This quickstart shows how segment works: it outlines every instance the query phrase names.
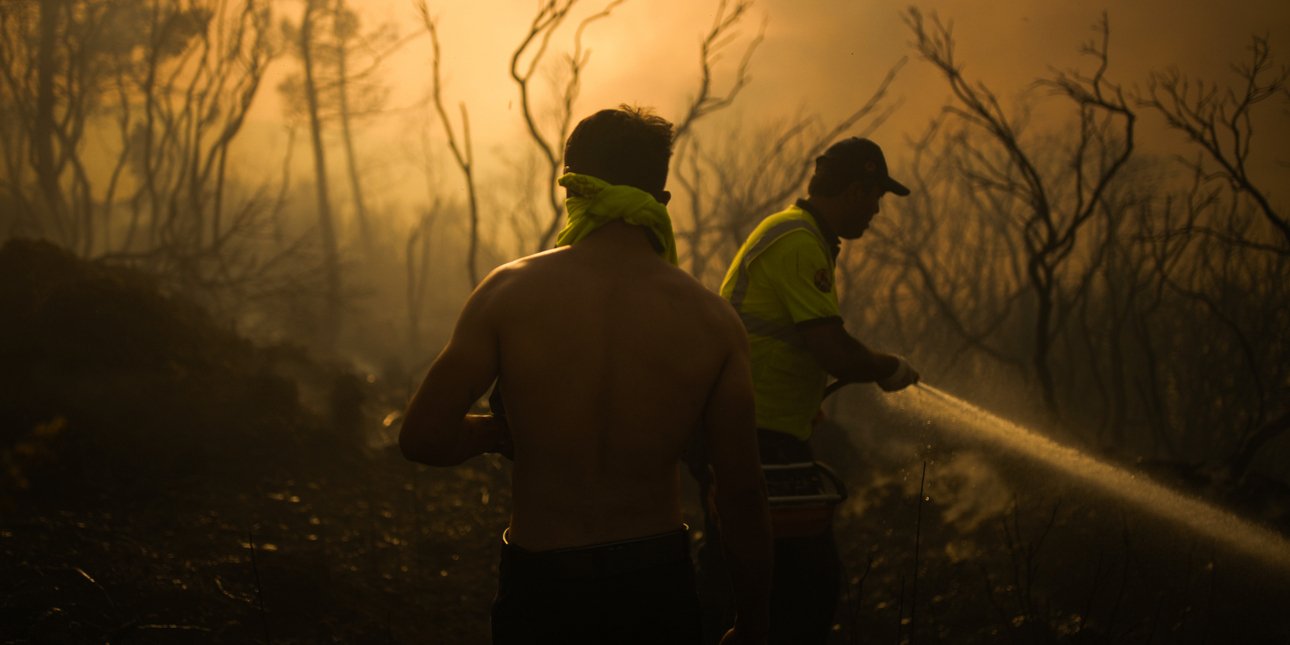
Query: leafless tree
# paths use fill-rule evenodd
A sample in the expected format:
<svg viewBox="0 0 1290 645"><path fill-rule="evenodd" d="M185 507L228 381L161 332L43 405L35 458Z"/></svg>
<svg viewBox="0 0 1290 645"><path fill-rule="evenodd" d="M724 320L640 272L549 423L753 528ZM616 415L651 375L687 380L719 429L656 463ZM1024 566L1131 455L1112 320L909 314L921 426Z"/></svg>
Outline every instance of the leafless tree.
<svg viewBox="0 0 1290 645"><path fill-rule="evenodd" d="M1216 171L1204 171L1208 178L1224 180L1234 190L1250 198L1280 241L1269 240L1259 236L1224 241L1290 255L1290 220L1272 203L1266 187L1257 185L1250 172L1248 163L1255 136L1254 111L1263 103L1274 100L1290 101L1290 66L1276 65L1267 36L1254 36L1249 47L1249 61L1231 64L1237 85L1225 87L1188 76L1176 68L1152 74L1146 90L1139 99L1140 104L1164 118L1169 127L1182 133L1203 152L1203 157L1218 167ZM1222 235L1210 229L1197 229L1201 234Z"/></svg>
<svg viewBox="0 0 1290 645"><path fill-rule="evenodd" d="M390 25L384 25L369 33L362 32L359 16L347 5L346 0L336 0L330 9L332 14L332 53L336 68L336 106L355 217L363 246L369 255L374 251L370 219L354 142L354 121L365 113L375 112L384 100L387 88L372 78L383 59L399 47L406 40L399 40ZM359 71L353 70L358 51L364 53L369 60L365 70ZM363 105L355 106L355 93L362 97Z"/></svg>
<svg viewBox="0 0 1290 645"><path fill-rule="evenodd" d="M421 214L408 237L405 250L406 282L406 295L409 337L408 352L409 356L418 356L422 355L421 315L425 307L425 299L430 276L428 271L431 260L431 235L439 209L438 202L432 202L429 208Z"/></svg>
<svg viewBox="0 0 1290 645"><path fill-rule="evenodd" d="M822 123L816 115L804 114L759 126L751 136L737 125L726 124L725 132L702 133L691 127L696 119L731 104L733 92L716 101L708 95L711 60L705 57L702 89L690 105L680 131L686 134L677 151L672 175L684 191L690 218L689 225L678 229L678 235L686 244L690 272L702 281L712 266L710 259L718 252L736 249L758 221L801 190L819 153L846 132L867 135L879 127L895 109L887 94L904 61L894 64L867 99L848 114L832 123ZM732 86L736 90L746 84L746 65L751 49L760 41L760 33L750 44Z"/></svg>
<svg viewBox="0 0 1290 645"><path fill-rule="evenodd" d="M1217 192L1200 167L1194 165L1190 187L1166 200L1140 225L1139 244L1151 260L1152 292L1136 308L1152 312L1140 342L1159 356L1161 347L1174 348L1162 365L1151 365L1151 384L1162 391L1152 397L1154 410L1176 438L1193 446L1186 452L1204 461L1222 463L1233 480L1243 479L1261 448L1286 431L1290 346L1282 330L1290 323L1290 287L1275 278L1290 270L1290 257L1232 240L1249 240L1265 222L1264 215L1236 190ZM1204 228L1216 234L1196 233Z"/></svg>
<svg viewBox="0 0 1290 645"><path fill-rule="evenodd" d="M335 219L332 212L321 111L320 84L315 63L318 47L316 31L325 7L325 0L305 0L303 12L296 38L296 49L303 66L303 86L314 165L314 176L318 225L323 251L323 266L326 288L325 306L320 319L320 340L325 347L334 345L338 331L342 306L340 256Z"/></svg>
<svg viewBox="0 0 1290 645"><path fill-rule="evenodd" d="M317 229L323 252L323 271L326 286L320 338L325 346L339 331L343 294L341 218L337 213L328 161L327 133L332 132L338 135L345 167L349 197L361 247L370 261L374 257L373 224L365 194L355 142L356 122L382 111L388 91L380 76L385 60L416 35L399 37L392 25L380 25L365 32L359 16L346 0L306 0L299 23L283 23L284 35L301 64L299 71L286 77L278 87L285 100L288 119L303 118L308 131L313 160Z"/></svg>
<svg viewBox="0 0 1290 645"><path fill-rule="evenodd" d="M946 128L944 115L933 120L921 136L910 142L911 156L902 171L912 195L888 207L899 211L896 216L877 219L868 233L865 258L872 258L879 266L867 271L852 265L853 258L844 258L847 274L866 275L873 289L886 294L885 298L868 297L869 302L885 302L885 315L902 315L905 325L883 325L875 319L876 328L891 327L899 331L895 345L909 347L932 345L941 349L924 357L931 371L946 373L968 355L978 355L1024 372L1025 358L1009 340L1016 337L1018 310L1025 291L1025 269L1015 236L1008 225L1017 206L996 192L974 190L972 185L962 180L963 151L972 148L967 132ZM916 300L896 304L905 288L917 294Z"/></svg>
<svg viewBox="0 0 1290 645"><path fill-rule="evenodd" d="M921 56L944 74L955 100L947 109L950 115L985 135L986 141L1004 152L1002 160L993 159L983 151L967 150L971 163L961 168L981 190L1000 193L1024 205L1020 222L1027 259L1027 276L1034 301L1034 337L1030 360L1047 408L1053 416L1059 416L1058 394L1050 359L1066 305L1060 284L1062 269L1074 250L1082 228L1099 213L1105 192L1133 153L1136 116L1125 99L1122 89L1106 79L1110 26L1104 15L1097 27L1099 39L1084 45L1082 51L1094 59L1096 67L1090 76L1073 70L1039 83L1071 101L1077 109L1077 135L1064 163L1070 172L1062 179L1046 176L1033 150L1026 148L1017 120L1010 116L987 85L964 77L961 63L956 60L952 26L933 15L930 24L918 9L910 9L905 18Z"/></svg>
<svg viewBox="0 0 1290 645"><path fill-rule="evenodd" d="M569 134L575 103L580 92L583 74L590 60L590 52L583 45L585 31L596 22L607 18L626 0L612 0L598 10L580 18L573 30L571 51L564 56L555 70L552 105L546 105L538 98L536 84L539 72L549 66L554 50L553 40L560 28L571 20L579 0L550 0L540 4L526 33L512 53L510 75L518 90L521 115L537 154L536 167L541 180L542 204L548 214L540 214L529 205L527 195L520 195L521 204L512 209L512 229L535 246L520 251L533 252L551 244L564 216L563 203L556 180L563 171L563 143ZM678 143L687 140L692 125L707 116L729 106L749 81L748 70L752 54L761 40L760 32L747 46L730 87L719 95L714 88L714 64L729 45L732 32L745 17L752 4L751 0L721 1L712 26L700 45L701 73L699 91L688 104L676 130ZM479 221L475 182L475 164L471 147L468 113L463 103L461 107L462 125L460 136L452 126L442 102L437 63L440 59L436 24L423 2L418 4L427 30L431 33L436 65L432 77L432 97L455 161L466 179L471 218L471 229L467 260L472 282L477 281L476 258L480 244ZM548 123L539 117L544 113L552 114ZM522 232L533 228L534 235L526 236Z"/></svg>
<svg viewBox="0 0 1290 645"><path fill-rule="evenodd" d="M254 0L202 0L181 5L128 0L111 4L78 0L21 0L0 5L0 23L6 35L0 48L0 74L6 111L15 116L14 137L3 140L7 192L18 207L14 231L52 238L84 254L142 263L190 286L225 285L261 263L230 263L229 242L249 236L267 209L257 190L231 198L228 158L275 53L270 44L268 5ZM113 142L107 129L111 164L105 173L87 162L87 132L114 124L118 139ZM127 210L127 221L119 221L120 210Z"/></svg>
<svg viewBox="0 0 1290 645"><path fill-rule="evenodd" d="M93 182L81 155L87 126L103 102L112 96L110 81L127 67L129 53L147 46L136 30L124 36L108 36L104 32L118 22L134 18L143 6L138 2L125 2L110 6L65 0L21 0L0 4L0 95L4 101L8 131L0 144L5 150L6 192L13 205L11 228L18 233L48 237L86 254L95 247L96 220L92 202Z"/></svg>
<svg viewBox="0 0 1290 645"><path fill-rule="evenodd" d="M175 263L187 264L205 248L218 255L220 246L251 217L245 202L233 213L225 213L225 184L229 151L243 124L274 54L269 41L270 16L267 7L251 2L238 5L217 0L195 6L186 12L154 13L150 25L150 47L145 63L135 76L136 95L142 98L140 121L130 126L127 148L138 190L131 196L132 222L124 244L130 249L140 204L147 204L148 222L145 239L152 248L165 249ZM122 113L131 108L122 104Z"/></svg>
<svg viewBox="0 0 1290 645"><path fill-rule="evenodd" d="M538 108L534 96L533 79L548 53L552 38L577 4L579 0L544 0L532 20L528 32L513 52L510 65L510 74L518 89L521 113L530 136L545 162L546 170L546 202L550 209L549 220L537 242L537 250L549 247L559 229L563 215L563 207L556 181L563 171L563 145L570 130L574 104L581 90L582 73L590 59L590 52L583 48L583 36L587 28L595 22L609 17L625 0L610 0L602 9L583 18L574 30L572 52L565 57L562 81L558 83L554 132L544 132L538 121Z"/></svg>
<svg viewBox="0 0 1290 645"><path fill-rule="evenodd" d="M753 4L751 0L738 0L733 4L720 0L712 24L700 44L700 79L698 88L686 107L674 130L674 176L689 196L688 203L691 220L690 228L678 230L677 235L686 243L682 248L688 250L691 275L703 280L709 254L704 252L709 231L706 195L700 188L705 180L704 147L700 138L692 135L694 125L704 118L731 106L751 80L750 69L752 57L764 39L766 24L764 20L757 33L745 46L733 77L724 93L714 91L715 69L722 55L735 41L738 28Z"/></svg>
<svg viewBox="0 0 1290 645"><path fill-rule="evenodd" d="M472 287L479 282L478 264L477 259L479 243L479 210L475 176L474 159L468 110L464 102L459 105L461 116L461 136L459 140L442 100L442 83L440 71L441 54L437 22L431 15L424 0L418 0L417 5L425 28L430 36L432 49L431 99L442 126L455 162L461 171L466 185L470 226L466 264L468 278Z"/></svg>
<svg viewBox="0 0 1290 645"><path fill-rule="evenodd" d="M1228 472L1238 479L1245 476L1259 451L1270 441L1290 431L1290 410L1286 405L1287 350L1283 332L1290 295L1274 276L1284 275L1290 260L1290 222L1272 199L1268 184L1256 180L1249 163L1251 152L1259 141L1257 110L1265 103L1290 100L1290 67L1276 63L1267 36L1251 37L1248 60L1231 64L1234 84L1227 86L1192 77L1175 68L1153 73L1138 102L1197 147L1198 155L1180 158L1193 180L1185 198L1170 205L1184 210L1185 218L1167 218L1143 237L1152 247L1174 249L1168 265L1160 261L1158 274L1162 287L1180 299L1175 308L1192 308L1196 317L1217 322L1206 335L1202 347L1225 349L1196 366L1185 376L1194 379L1209 407L1176 416L1181 424L1189 424L1198 419L1235 431L1234 436L1214 438L1216 447L1229 443ZM1191 427L1191 433L1205 433L1205 428ZM1214 378L1216 371L1227 378Z"/></svg>
<svg viewBox="0 0 1290 645"><path fill-rule="evenodd" d="M716 93L714 89L715 67L726 50L735 40L739 26L753 6L753 0L737 0L732 4L727 0L719 0L712 24L700 44L700 81L696 92L685 109L685 115L677 121L674 130L674 144L683 145L692 127L703 118L730 107L751 81L750 68L753 55L764 40L766 25L764 20L756 35L746 43L732 80L724 93Z"/></svg>

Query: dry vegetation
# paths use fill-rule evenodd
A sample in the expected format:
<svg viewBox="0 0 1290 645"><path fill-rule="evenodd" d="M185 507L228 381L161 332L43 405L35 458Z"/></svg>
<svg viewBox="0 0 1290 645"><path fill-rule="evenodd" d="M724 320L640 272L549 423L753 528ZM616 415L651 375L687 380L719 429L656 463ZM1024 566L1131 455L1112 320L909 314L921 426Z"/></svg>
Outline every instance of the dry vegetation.
<svg viewBox="0 0 1290 645"><path fill-rule="evenodd" d="M412 213L387 212L376 198L383 169L354 151L366 124L388 107L384 60L414 37L434 41L426 69L437 69L439 31L463 28L428 2L410 33L364 23L356 2L3 0L0 4L0 408L0 642L484 641L497 534L505 523L507 464L482 458L450 472L417 469L390 452L382 433L446 335L461 300L486 268L545 246L563 216L555 185L560 147L595 67L582 45L583 33L617 17L620 1L546 0L510 52L518 118L525 130L511 178L477 173L467 104L432 72L419 137L428 199ZM1254 163L1290 100L1290 73L1267 36L1221 45L1235 60L1227 77L1209 79L1171 68L1137 80L1118 78L1109 16L1096 25L1083 68L1055 72L1015 102L1001 99L1017 90L971 74L959 44L990 35L954 33L951 21L911 9L905 16L915 64L935 70L951 94L942 114L909 146L884 144L914 196L884 206L884 218L838 262L845 318L869 344L907 353L927 380L1051 430L1056 437L1286 529L1290 423L1290 233L1284 204L1285 160L1266 169ZM1113 501L1035 485L1047 479L1017 464L998 469L1007 504L988 506L992 492L970 487L920 504L910 466L929 456L931 489L958 483L954 450L865 453L833 440L826 454L848 473L856 497L838 522L851 582L837 632L840 642L1285 642L1286 578L1130 515ZM752 0L716 0L714 18L698 43L696 84L678 115L672 205L683 267L712 285L755 222L801 192L813 158L838 136L873 133L895 107L888 93L904 64L898 58L866 99L832 123L811 114L744 124L722 115L748 85L766 25L751 29ZM272 90L283 99L287 145L258 153L279 172L237 172L247 110ZM1174 160L1141 136L1148 121L1177 135L1186 151ZM1046 127L1029 119L1039 102L1053 118ZM308 155L311 172L293 174L295 154ZM868 426L867 411L841 421Z"/></svg>
<svg viewBox="0 0 1290 645"><path fill-rule="evenodd" d="M347 371L318 364L291 347L257 347L230 332L182 297L162 295L151 280L135 272L82 262L46 243L11 241L0 252L0 270L7 276L0 299L5 395L0 411L3 464L0 589L0 639L6 642L355 642L419 642L422 634L437 634L446 642L484 641L496 538L505 523L507 500L503 465L482 459L455 471L421 469L367 440L380 426L383 384L368 385Z"/></svg>
<svg viewBox="0 0 1290 645"><path fill-rule="evenodd" d="M159 292L154 282L136 272L85 262L43 242L12 241L0 250L0 270L11 276L0 293L0 355L6 356L0 421L4 475L0 498L0 638L5 642L487 642L487 614L495 583L496 542L509 508L508 465L499 458L478 458L457 469L425 469L406 462L382 441L381 413L402 395L391 384L364 382L343 369L320 365L290 347L258 347L226 330L188 300ZM913 434L909 420L873 416L866 422L884 446L861 455L843 436L856 430L828 424L817 439L817 449L840 469L854 494L835 527L849 576L846 597L838 612L837 642L1183 643L1290 636L1290 623L1279 613L1290 599L1286 575L1139 517L1131 508L1053 483L1051 475L1020 464L999 464L993 488L953 464L972 449L939 442L933 450L894 446ZM931 463L924 483L911 467L916 449Z"/></svg>

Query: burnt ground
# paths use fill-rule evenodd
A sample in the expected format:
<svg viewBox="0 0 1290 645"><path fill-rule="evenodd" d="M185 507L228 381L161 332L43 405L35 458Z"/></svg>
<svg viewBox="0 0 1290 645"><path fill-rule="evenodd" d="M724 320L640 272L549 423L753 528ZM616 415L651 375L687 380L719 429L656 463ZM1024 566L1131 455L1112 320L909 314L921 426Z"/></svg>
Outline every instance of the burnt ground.
<svg viewBox="0 0 1290 645"><path fill-rule="evenodd" d="M318 364L297 347L256 347L140 273L82 262L45 243L14 241L0 250L0 468L0 643L486 642L487 610L495 585L496 544L509 506L504 464L481 458L453 471L415 467L377 439L390 394L341 367Z"/></svg>
<svg viewBox="0 0 1290 645"><path fill-rule="evenodd" d="M297 472L266 475L252 486L171 486L151 494L90 491L70 503L31 498L6 515L0 534L1 635L4 642L90 643L289 642L400 643L420 642L475 643L487 641L487 614L495 573L495 535L504 522L505 499L495 493L498 470L481 465L452 472L415 472L393 455L352 464L366 470L301 477Z"/></svg>
<svg viewBox="0 0 1290 645"><path fill-rule="evenodd" d="M488 609L495 587L496 544L509 508L508 463L497 457L477 458L456 469L427 469L407 463L383 439L381 417L401 396L289 347L257 347L215 323L199 309L161 290L145 276L80 262L45 244L10 242L0 252L0 448L0 643L318 643L486 643ZM848 481L852 495L834 526L848 575L833 640L838 643L1290 643L1290 575L1052 481L1019 465L998 469L992 489L961 476L970 454L949 449L899 457L861 454L831 425L816 446ZM921 460L929 463L920 503Z"/></svg>

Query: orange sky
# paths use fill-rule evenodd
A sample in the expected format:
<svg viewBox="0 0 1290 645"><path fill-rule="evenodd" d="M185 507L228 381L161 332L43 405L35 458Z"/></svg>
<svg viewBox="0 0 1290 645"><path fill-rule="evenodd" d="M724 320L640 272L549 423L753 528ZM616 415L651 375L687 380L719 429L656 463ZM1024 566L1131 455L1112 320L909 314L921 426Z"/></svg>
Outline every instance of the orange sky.
<svg viewBox="0 0 1290 645"><path fill-rule="evenodd" d="M1231 4L1200 0L1124 0L1099 4L1075 0L942 0L920 6L953 21L966 74L987 82L1004 99L1018 95L1036 77L1080 63L1077 47L1093 35L1089 29L1107 7L1112 30L1110 78L1127 86L1143 83L1149 72L1175 63L1188 71L1223 81L1229 61L1242 58L1252 33L1267 33L1280 60L1290 62L1290 3L1285 0L1243 0ZM888 68L902 57L911 57L892 90L903 105L898 114L873 136L897 159L906 137L919 132L947 98L946 85L930 66L915 59L902 18L907 0L758 0L725 61L732 65L742 45L765 19L766 37L753 62L753 82L736 106L745 122L789 116L802 109L828 118L842 115L868 95ZM577 114L626 101L654 106L665 116L675 117L697 84L698 43L711 22L718 0L629 0L609 19L597 23L587 32L586 45L592 53ZM470 108L481 180L500 176L518 147L529 145L516 107L517 91L508 74L509 56L526 29L538 0L453 0L430 3L440 22L446 101L455 117L459 101ZM425 194L425 186L409 187L425 175L400 167L401 150L413 148L409 134L420 110L378 117L366 125L363 156L380 167L382 177L372 179L392 197L403 194L414 200ZM390 64L391 106L414 106L427 91L428 39L414 41ZM410 0L364 0L365 22L394 21L402 33L422 30ZM267 97L259 107L255 129L271 143L282 141L275 97ZM552 40L555 50L567 50L573 33L569 27ZM1270 114L1282 127L1272 141L1290 136L1285 111ZM582 1L582 15L605 4ZM459 179L446 174L448 188L460 186ZM1144 136L1152 136L1153 125L1144 122ZM399 211L396 200L386 206Z"/></svg>

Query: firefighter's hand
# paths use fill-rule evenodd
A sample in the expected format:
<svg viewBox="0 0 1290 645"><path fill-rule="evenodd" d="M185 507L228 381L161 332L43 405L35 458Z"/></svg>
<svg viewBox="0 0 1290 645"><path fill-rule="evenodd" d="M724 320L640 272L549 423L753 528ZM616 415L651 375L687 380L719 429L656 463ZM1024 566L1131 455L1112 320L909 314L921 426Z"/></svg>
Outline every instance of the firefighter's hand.
<svg viewBox="0 0 1290 645"><path fill-rule="evenodd" d="M893 356L897 361L897 366L893 373L876 381L881 389L887 392L893 392L901 390L919 381L919 374L912 367L906 359L900 356Z"/></svg>

